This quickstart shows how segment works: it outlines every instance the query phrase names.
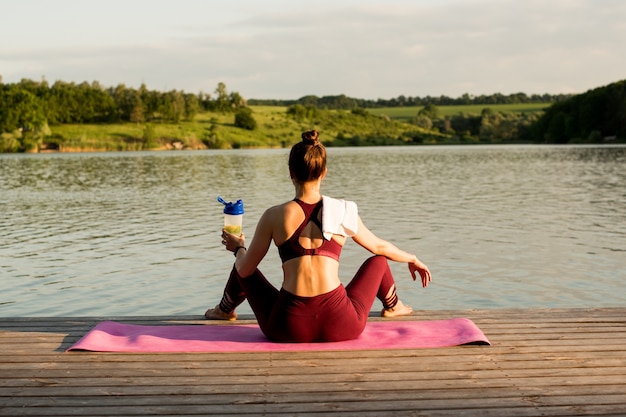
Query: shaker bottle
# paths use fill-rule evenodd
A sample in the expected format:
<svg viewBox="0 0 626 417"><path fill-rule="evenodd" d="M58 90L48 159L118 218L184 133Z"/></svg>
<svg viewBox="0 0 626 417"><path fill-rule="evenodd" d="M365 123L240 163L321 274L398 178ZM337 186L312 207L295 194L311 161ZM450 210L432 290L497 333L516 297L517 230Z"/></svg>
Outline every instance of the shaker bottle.
<svg viewBox="0 0 626 417"><path fill-rule="evenodd" d="M235 202L227 202L218 196L216 200L224 205L224 229L228 232L235 235L240 236L242 233L242 225L244 210L243 201L240 199Z"/></svg>

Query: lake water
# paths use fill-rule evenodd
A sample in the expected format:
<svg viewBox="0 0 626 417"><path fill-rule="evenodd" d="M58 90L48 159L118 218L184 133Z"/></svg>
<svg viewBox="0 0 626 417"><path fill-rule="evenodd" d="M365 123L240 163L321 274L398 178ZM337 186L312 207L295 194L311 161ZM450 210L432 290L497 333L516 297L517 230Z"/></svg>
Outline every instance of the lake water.
<svg viewBox="0 0 626 417"><path fill-rule="evenodd" d="M625 306L626 254L626 146L469 146L441 147L329 148L329 173L323 185L324 194L357 201L362 219L375 233L418 255L432 270L434 282L426 290L412 281L405 264L391 264L403 301L422 310L482 308L571 307ZM294 198L286 164L288 149L267 150L0 155L0 316L72 316L200 314L218 301L234 258L221 246L222 206L215 200L218 194L228 200L243 199L246 207L244 230L250 240L257 220L266 207ZM340 272L346 283L368 254L350 240L343 251ZM280 283L281 266L274 247L259 268L276 284ZM238 311L251 312L246 302Z"/></svg>

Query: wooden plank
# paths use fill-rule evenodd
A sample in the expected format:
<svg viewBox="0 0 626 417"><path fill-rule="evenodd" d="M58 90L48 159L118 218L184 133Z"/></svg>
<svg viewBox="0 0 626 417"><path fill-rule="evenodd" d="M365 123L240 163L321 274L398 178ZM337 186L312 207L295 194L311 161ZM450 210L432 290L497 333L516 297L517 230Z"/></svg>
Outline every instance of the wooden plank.
<svg viewBox="0 0 626 417"><path fill-rule="evenodd" d="M190 323L206 325L233 324L202 320L199 316L176 317L58 318L0 318L0 415L269 415L346 416L401 415L458 416L537 416L602 415L623 416L626 408L626 308L603 308L599 309L485 310L418 312L408 320L467 317L475 321L493 342L493 346L469 346L435 349L321 352L184 353L140 354L76 352L64 353L65 349L101 320L108 319L140 324L161 324Z"/></svg>
<svg viewBox="0 0 626 417"><path fill-rule="evenodd" d="M476 392L471 396L458 395L451 399L449 395L438 398L417 394L412 397L382 396L375 392L366 395L361 394L356 399L354 395L330 396L326 393L314 393L287 395L267 395L251 397L219 398L212 396L197 396L183 399L175 396L164 399L154 396L60 397L55 398L29 399L30 403L38 407L46 406L65 407L78 407L97 403L97 407L142 406L160 406L164 404L183 406L212 404L217 405L226 405L235 403L239 405L266 404L298 406L300 412L307 411L307 407L312 411L321 404L327 403L354 402L358 399L358 405L359 409L372 410L384 410L389 408L389 404L378 404L385 400L403 404L394 404L395 408L404 409L470 409L485 409L485 399ZM537 406L576 406L593 404L600 405L620 405L626 402L626 394L598 395L591 394L569 395L537 395L521 396L513 394L509 396L501 394L497 397L503 407L522 407L531 403ZM8 407L24 407L24 402L14 401Z"/></svg>
<svg viewBox="0 0 626 417"><path fill-rule="evenodd" d="M568 368L576 365L581 368L591 367L595 368L604 366L619 367L626 366L623 351L599 355L591 355L587 352L574 352L566 355L526 354L522 357L514 353L498 354L491 355L482 353L474 355L470 353L442 356L420 355L420 351L414 355L391 357L382 355L383 350L352 358L346 355L339 355L335 357L310 357L305 353L294 352L290 355L282 355L278 358L268 356L249 359L204 354L136 355L110 354L103 358L90 355L61 360L54 356L42 357L34 357L31 361L19 356L20 362L7 357L7 362L0 363L0 369L72 370L89 369L96 367L110 368L123 367L130 369L134 366L139 369L147 367L157 367L165 369L205 369L209 370L232 369L232 373L241 372L251 368L272 369L279 366L285 370L303 367L320 370L322 372L346 366L357 367L375 367L379 369L394 369L399 366L408 371L417 370L427 370L431 368L444 369L484 369L501 368L504 364L507 369L530 369L535 368L544 369L549 366L560 368Z"/></svg>
<svg viewBox="0 0 626 417"><path fill-rule="evenodd" d="M224 404L253 402L261 397L267 402L277 403L282 402L319 402L330 401L335 402L361 400L387 400L392 399L400 401L413 400L448 400L452 398L460 400L480 398L484 400L502 398L531 398L540 397L545 402L556 403L553 398L575 397L594 396L596 403L606 401L617 403L625 400L623 386L604 386L602 393L591 393L583 386L561 387L526 387L519 389L513 389L508 387L494 388L487 391L482 388L460 388L445 390L438 389L404 390L392 391L388 390L349 390L333 392L288 392L288 399L284 393L267 392L258 394L243 392L226 392L214 396L214 391L201 386L197 386L184 391L188 395L186 402L190 403L195 401L207 404ZM75 404L77 400L93 404L121 405L130 403L159 404L163 401L158 397L170 395L167 400L174 401L176 392L159 386L132 386L122 392L118 391L86 387L84 391L79 392L62 387L50 387L26 388L22 391L14 389L14 394L4 401L4 405L15 407L30 403L69 406ZM606 395L607 399L599 398Z"/></svg>
<svg viewBox="0 0 626 417"><path fill-rule="evenodd" d="M11 413L6 415L37 416L106 416L121 415L125 416L166 415L189 416L215 415L224 416L228 415L247 416L272 415L305 415L309 416L348 415L360 416L365 415L399 415L460 416L494 417L511 416L577 416L604 415L623 416L623 404L575 404L555 405L546 405L531 401L503 401L500 407L491 407L482 400L455 402L443 401L443 408L438 408L436 404L421 400L413 401L353 401L314 403L267 403L261 398L256 402L237 404L192 405L181 403L153 405L105 406L39 407L35 406L8 408L1 410ZM475 402L482 403L480 407L473 406Z"/></svg>

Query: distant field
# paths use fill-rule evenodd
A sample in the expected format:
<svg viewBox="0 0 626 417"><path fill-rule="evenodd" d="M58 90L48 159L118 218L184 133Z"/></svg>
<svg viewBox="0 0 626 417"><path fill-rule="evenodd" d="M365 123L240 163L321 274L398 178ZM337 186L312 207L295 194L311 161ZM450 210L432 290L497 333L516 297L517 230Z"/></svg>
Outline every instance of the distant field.
<svg viewBox="0 0 626 417"><path fill-rule="evenodd" d="M181 146L187 149L222 148L271 148L288 147L297 140L300 132L313 128L324 132L325 140L332 141L339 137L356 138L336 142L342 145L361 146L396 144L420 130L423 143L446 143L450 136L438 131L425 131L410 123L422 106L368 109L372 114L386 115L392 119L391 123L378 117L366 118L346 110L321 112L312 119L295 119L287 115L287 107L273 106L251 106L257 127L251 131L234 126L234 113L204 112L197 115L193 121L182 121L178 123L153 122L149 123L70 124L50 126L52 134L46 144L57 146L48 149L61 149L65 151L124 151L146 149L170 149L174 146ZM489 105L493 111L506 112L536 112L546 108L549 104ZM486 106L473 105L469 106L438 106L440 115L445 116L463 113L479 115Z"/></svg>
<svg viewBox="0 0 626 417"><path fill-rule="evenodd" d="M524 113L541 111L550 106L551 103L527 103L523 104L480 105L437 106L441 116L452 116L461 113L479 115L484 108L489 108L494 111L501 112L511 112ZM415 106L411 107L391 107L366 109L373 114L380 115L386 115L394 119L406 121L416 116L423 106Z"/></svg>

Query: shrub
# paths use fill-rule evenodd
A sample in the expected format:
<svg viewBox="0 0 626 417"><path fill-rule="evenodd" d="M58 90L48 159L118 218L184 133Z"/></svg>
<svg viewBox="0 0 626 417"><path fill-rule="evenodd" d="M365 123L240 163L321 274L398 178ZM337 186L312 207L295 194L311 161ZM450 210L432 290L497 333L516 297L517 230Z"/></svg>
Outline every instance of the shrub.
<svg viewBox="0 0 626 417"><path fill-rule="evenodd" d="M235 119L234 123L236 127L249 130L254 130L257 126L256 120L252 117L252 109L245 107L238 110L235 114Z"/></svg>

